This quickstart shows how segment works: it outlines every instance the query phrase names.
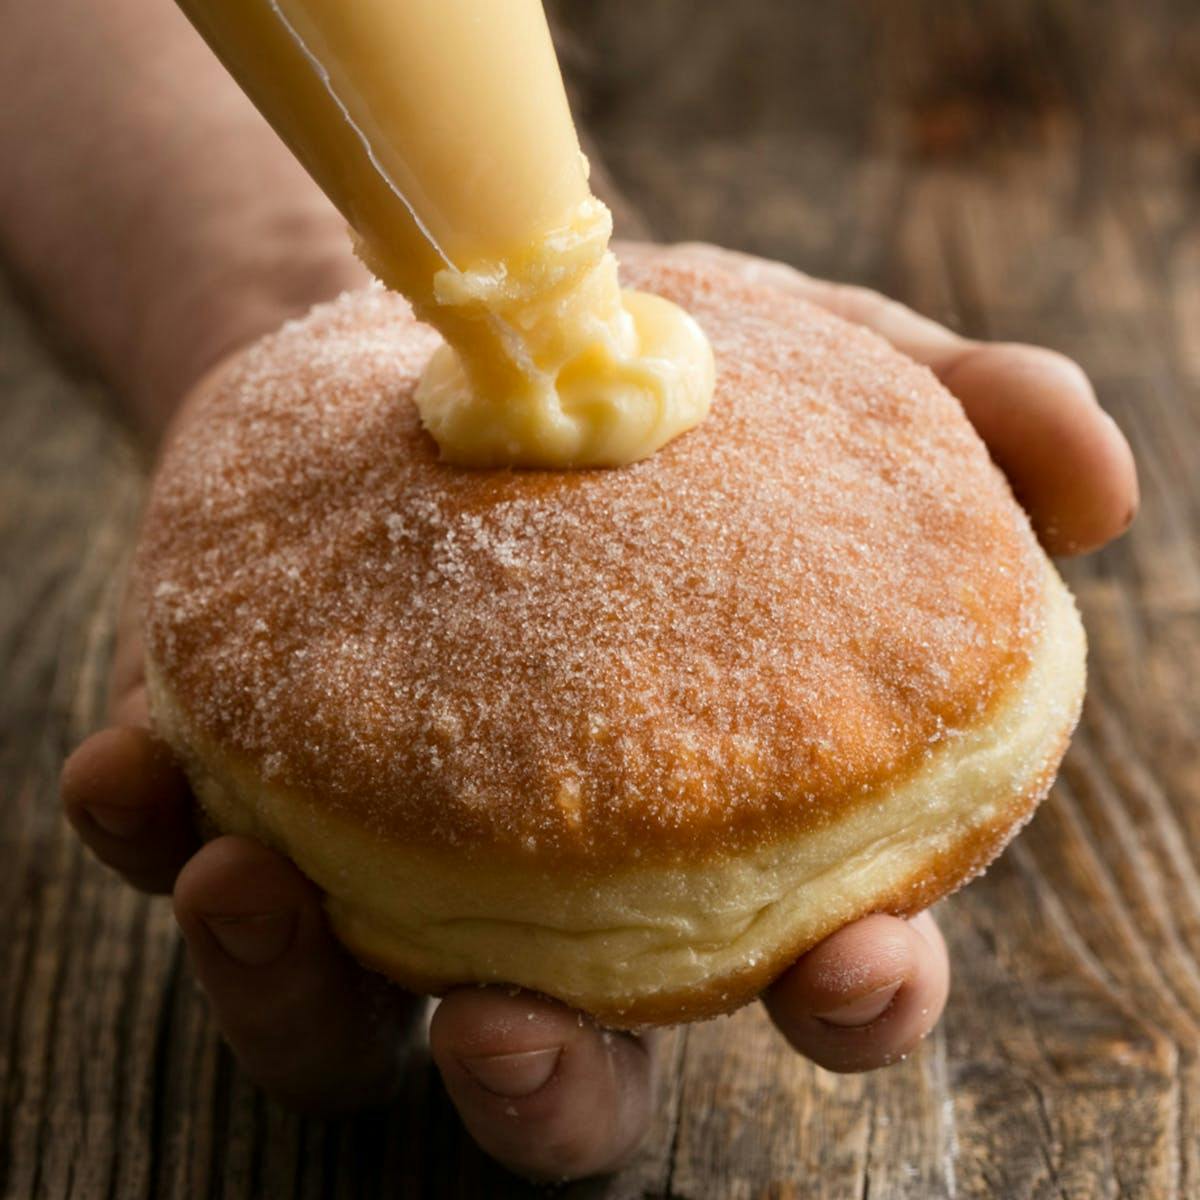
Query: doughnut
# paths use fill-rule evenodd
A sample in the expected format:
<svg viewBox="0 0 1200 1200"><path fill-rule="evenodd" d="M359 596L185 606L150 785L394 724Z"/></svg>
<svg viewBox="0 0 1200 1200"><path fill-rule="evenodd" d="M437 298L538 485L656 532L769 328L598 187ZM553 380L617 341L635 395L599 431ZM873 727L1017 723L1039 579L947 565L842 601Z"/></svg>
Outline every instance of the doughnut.
<svg viewBox="0 0 1200 1200"><path fill-rule="evenodd" d="M357 959L418 993L489 981L537 990L620 1028L694 1020L734 1010L760 992L802 953L846 923L873 912L913 915L984 870L1048 792L1082 705L1085 640L1074 602L959 405L932 375L873 334L812 306L769 279L744 277L681 251L646 249L624 255L624 282L667 297L693 313L714 346L718 377L709 419L642 462L615 470L482 470L444 465L411 400L421 370L440 341L396 295L377 287L322 305L248 349L204 391L167 447L148 502L135 574L144 617L147 686L155 727L179 756L209 823L279 848L322 889L332 929Z"/></svg>

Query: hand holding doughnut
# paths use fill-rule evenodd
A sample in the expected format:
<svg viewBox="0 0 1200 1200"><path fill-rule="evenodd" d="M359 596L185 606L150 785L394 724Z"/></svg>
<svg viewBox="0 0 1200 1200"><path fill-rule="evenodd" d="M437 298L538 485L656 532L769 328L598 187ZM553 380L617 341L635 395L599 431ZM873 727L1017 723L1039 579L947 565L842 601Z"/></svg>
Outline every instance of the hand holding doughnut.
<svg viewBox="0 0 1200 1200"><path fill-rule="evenodd" d="M398 1056L376 1052L394 1043L410 1014L401 1002L386 1014L325 930L314 890L288 863L243 840L224 838L198 852L177 880L176 902L193 957L223 1026L251 1074L299 1103L347 1102L384 1091ZM611 1165L636 1139L648 1102L649 1061L646 1040L623 1036L604 1040L557 1005L492 989L454 991L438 1010L431 1033L434 1053L465 1121L486 1148L518 1169L540 1174L584 1173ZM899 1055L935 1021L945 994L945 953L930 923L873 916L830 937L777 980L767 999L772 1015L799 1049L832 1068L863 1069ZM1137 498L1127 449L1074 370L1032 348L962 346L960 361L949 370L973 386L967 414L986 413L993 422L989 445L1014 441L997 396L1037 396L1038 404L1021 414L1019 429L1031 446L1062 428L1069 432L1060 473L1080 489L1066 498L1038 491L1036 471L1020 487L1039 527L1080 546L1119 533ZM107 731L86 742L64 771L64 798L81 833L101 856L144 887L166 888L192 849L183 816L187 796L178 774L145 734L123 729ZM890 337L919 356L929 324L877 302ZM122 720L136 722L145 715L137 694L137 652L127 651ZM271 1029L310 1030L285 1064L269 1052ZM284 986L299 978L323 981L316 989ZM551 1162L541 1148L552 1143L567 1147ZM828 288L796 277L797 288ZM830 292L840 304L859 293ZM949 342L937 338L937 354L945 356Z"/></svg>

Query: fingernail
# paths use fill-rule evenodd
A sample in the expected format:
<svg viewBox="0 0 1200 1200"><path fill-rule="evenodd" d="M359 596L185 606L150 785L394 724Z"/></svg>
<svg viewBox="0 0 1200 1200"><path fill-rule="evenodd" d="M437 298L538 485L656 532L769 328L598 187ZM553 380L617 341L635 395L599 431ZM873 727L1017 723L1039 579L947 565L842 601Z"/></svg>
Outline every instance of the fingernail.
<svg viewBox="0 0 1200 1200"><path fill-rule="evenodd" d="M207 915L203 917L207 927L226 954L243 965L264 966L280 958L291 943L295 927L295 918L291 910L273 913L230 916Z"/></svg>
<svg viewBox="0 0 1200 1200"><path fill-rule="evenodd" d="M904 981L897 981L879 988L844 1005L829 1011L813 1014L819 1019L829 1024L839 1027L858 1027L867 1025L879 1018L891 1004Z"/></svg>
<svg viewBox="0 0 1200 1200"><path fill-rule="evenodd" d="M529 1096L543 1087L553 1074L561 1054L561 1046L525 1052L475 1057L458 1059L466 1071L486 1090L500 1096L514 1098Z"/></svg>
<svg viewBox="0 0 1200 1200"><path fill-rule="evenodd" d="M141 831L146 825L151 814L150 808L144 805L116 805L94 804L86 807L86 811L91 820L106 833L121 838L131 838Z"/></svg>

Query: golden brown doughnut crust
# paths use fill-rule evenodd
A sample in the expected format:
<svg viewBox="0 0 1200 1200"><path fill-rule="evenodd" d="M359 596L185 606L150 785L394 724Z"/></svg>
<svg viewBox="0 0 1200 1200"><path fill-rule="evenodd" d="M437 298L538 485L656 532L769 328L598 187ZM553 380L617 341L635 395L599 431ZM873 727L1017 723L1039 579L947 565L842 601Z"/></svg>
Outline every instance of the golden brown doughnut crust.
<svg viewBox="0 0 1200 1200"><path fill-rule="evenodd" d="M660 293L691 311L713 341L719 375L710 419L641 464L603 471L472 471L442 465L417 419L411 392L436 339L397 297L375 289L324 306L253 348L189 416L186 435L170 444L152 492L139 562L148 655L203 736L259 763L265 781L302 789L380 838L598 870L613 862L705 857L817 828L886 780L915 769L939 742L976 723L1025 667L1040 623L1043 556L1000 474L954 400L931 375L876 338L786 293L665 252L643 252L625 262L625 283Z"/></svg>
<svg viewBox="0 0 1200 1200"><path fill-rule="evenodd" d="M692 1020L732 1010L751 999L795 958L842 925L872 912L914 913L978 874L1025 822L1049 787L1078 712L1084 684L1084 635L1070 595L1046 562L1043 628L1028 671L1002 694L980 723L942 741L913 772L878 789L816 829L733 853L658 864L639 861L635 852L603 870L563 871L552 854L535 863L506 861L502 851L472 855L376 838L305 791L263 784L257 762L203 738L150 661L147 688L160 730L184 757L196 793L219 829L262 839L293 858L325 891L332 928L358 958L413 990L439 993L458 983L514 982L546 993L618 1027Z"/></svg>

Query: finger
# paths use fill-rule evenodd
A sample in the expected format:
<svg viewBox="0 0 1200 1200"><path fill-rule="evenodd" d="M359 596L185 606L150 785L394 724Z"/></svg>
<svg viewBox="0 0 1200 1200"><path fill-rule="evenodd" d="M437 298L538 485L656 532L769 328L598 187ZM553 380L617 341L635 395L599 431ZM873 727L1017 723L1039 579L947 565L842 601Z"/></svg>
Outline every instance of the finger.
<svg viewBox="0 0 1200 1200"><path fill-rule="evenodd" d="M762 997L773 1021L796 1050L827 1069L842 1072L867 1071L902 1059L936 1025L949 991L949 966L944 941L931 916L925 913L908 922L886 915L872 915L837 932L799 960Z"/></svg>
<svg viewBox="0 0 1200 1200"><path fill-rule="evenodd" d="M945 385L955 394L1030 517L1041 540L1051 554L1072 555L1096 549L1126 530L1134 518L1140 501L1136 470L1131 448L1111 417L1100 408L1088 379L1076 363L1050 350L1012 344L970 345L944 363L939 373Z"/></svg>
<svg viewBox="0 0 1200 1200"><path fill-rule="evenodd" d="M108 704L110 722L149 725L149 716L145 701L144 672L144 655L140 625L140 614L133 590L131 586L126 592L118 617L115 645L109 679Z"/></svg>
<svg viewBox="0 0 1200 1200"><path fill-rule="evenodd" d="M870 289L813 279L787 266L699 243L680 248L748 279L784 288L852 322L872 329L914 360L930 367L957 398L1024 507L1046 549L1053 554L1073 554L1095 549L1125 530L1136 514L1140 496L1131 448L1113 420L1103 411L1085 374L1072 360L1044 348L1008 343L982 343L965 338Z"/></svg>
<svg viewBox="0 0 1200 1200"><path fill-rule="evenodd" d="M111 723L115 725L131 726L150 731L151 727L147 692L144 684L137 684L118 694L114 693L109 709Z"/></svg>
<svg viewBox="0 0 1200 1200"><path fill-rule="evenodd" d="M148 892L170 892L180 869L199 845L187 780L167 747L144 728L121 726L101 730L82 743L64 764L59 783L65 813L83 841L101 861L121 874L133 885Z"/></svg>
<svg viewBox="0 0 1200 1200"><path fill-rule="evenodd" d="M555 1002L526 992L511 993L499 988L463 988L450 992L435 1011L430 1029L431 1050L449 1094L469 1132L485 1151L516 1173L543 1180L576 1178L613 1170L633 1153L649 1124L656 1081L652 1047L646 1038L599 1029L592 1021Z"/></svg>
<svg viewBox="0 0 1200 1200"><path fill-rule="evenodd" d="M303 1110L327 1112L383 1101L396 1089L412 1027L422 1002L355 964L334 939L325 919L319 890L284 858L249 838L222 837L206 845L181 872L174 893L175 912L197 977L207 995L219 1027L248 1076L279 1101Z"/></svg>

